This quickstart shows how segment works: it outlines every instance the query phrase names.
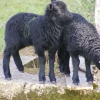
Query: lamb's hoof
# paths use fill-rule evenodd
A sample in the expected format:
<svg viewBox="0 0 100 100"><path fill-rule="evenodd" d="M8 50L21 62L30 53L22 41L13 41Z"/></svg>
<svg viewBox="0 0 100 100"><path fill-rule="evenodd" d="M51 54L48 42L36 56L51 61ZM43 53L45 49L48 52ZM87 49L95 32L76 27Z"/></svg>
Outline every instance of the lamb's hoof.
<svg viewBox="0 0 100 100"><path fill-rule="evenodd" d="M89 85L90 84L94 83L92 81L88 81Z"/></svg>
<svg viewBox="0 0 100 100"><path fill-rule="evenodd" d="M62 71L61 73L67 76L68 77L70 77L70 74Z"/></svg>
<svg viewBox="0 0 100 100"><path fill-rule="evenodd" d="M22 73L24 73L24 69L23 71L19 71Z"/></svg>
<svg viewBox="0 0 100 100"><path fill-rule="evenodd" d="M79 86L80 81L78 79L77 81L73 81L73 84L77 86L78 84Z"/></svg>
<svg viewBox="0 0 100 100"><path fill-rule="evenodd" d="M56 84L56 81L51 81L52 84Z"/></svg>
<svg viewBox="0 0 100 100"><path fill-rule="evenodd" d="M10 81L12 79L10 78L4 78L8 81Z"/></svg>
<svg viewBox="0 0 100 100"><path fill-rule="evenodd" d="M78 83L72 83L76 86L78 86L80 84Z"/></svg>
<svg viewBox="0 0 100 100"><path fill-rule="evenodd" d="M67 77L70 77L70 74L66 74Z"/></svg>
<svg viewBox="0 0 100 100"><path fill-rule="evenodd" d="M39 81L39 84L45 84L45 81Z"/></svg>

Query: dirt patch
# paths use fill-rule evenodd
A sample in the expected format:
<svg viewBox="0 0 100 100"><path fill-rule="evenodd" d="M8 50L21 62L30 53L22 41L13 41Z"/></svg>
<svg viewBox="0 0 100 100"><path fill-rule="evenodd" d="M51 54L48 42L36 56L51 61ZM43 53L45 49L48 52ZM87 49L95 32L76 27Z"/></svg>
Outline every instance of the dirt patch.
<svg viewBox="0 0 100 100"><path fill-rule="evenodd" d="M35 56L36 54L34 48L35 47L30 46L28 47L26 47L20 50L19 52L21 56ZM3 57L3 52L0 52L0 59L4 58Z"/></svg>

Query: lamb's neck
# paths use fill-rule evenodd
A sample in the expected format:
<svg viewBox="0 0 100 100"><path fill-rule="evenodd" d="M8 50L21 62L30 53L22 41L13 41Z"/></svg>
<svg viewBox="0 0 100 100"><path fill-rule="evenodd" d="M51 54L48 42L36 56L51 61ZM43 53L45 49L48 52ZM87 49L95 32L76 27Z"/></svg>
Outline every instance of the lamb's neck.
<svg viewBox="0 0 100 100"><path fill-rule="evenodd" d="M55 28L59 28L57 29L62 28L64 27L64 24L60 22L60 21L55 18L51 17L47 15L43 17L45 18L45 21L47 26L51 26Z"/></svg>
<svg viewBox="0 0 100 100"><path fill-rule="evenodd" d="M58 24L53 22L48 22L47 20L45 27L46 30L45 30L48 35L49 35L53 34L51 35L59 37L62 33L63 27L59 25ZM47 29L48 29L48 30L47 31Z"/></svg>

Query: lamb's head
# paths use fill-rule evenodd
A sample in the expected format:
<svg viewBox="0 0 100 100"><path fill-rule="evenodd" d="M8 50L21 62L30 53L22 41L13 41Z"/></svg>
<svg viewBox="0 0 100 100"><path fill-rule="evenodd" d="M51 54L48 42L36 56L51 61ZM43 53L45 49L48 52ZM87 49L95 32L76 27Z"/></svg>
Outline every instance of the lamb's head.
<svg viewBox="0 0 100 100"><path fill-rule="evenodd" d="M97 56L93 56L93 62L100 71L100 53L96 54L95 55Z"/></svg>
<svg viewBox="0 0 100 100"><path fill-rule="evenodd" d="M57 21L64 22L68 20L71 20L73 17L73 15L68 11L67 6L64 2L60 1L55 1L47 5L46 13L44 13L52 19L52 20Z"/></svg>
<svg viewBox="0 0 100 100"><path fill-rule="evenodd" d="M100 59L97 63L96 61L96 66L100 71Z"/></svg>

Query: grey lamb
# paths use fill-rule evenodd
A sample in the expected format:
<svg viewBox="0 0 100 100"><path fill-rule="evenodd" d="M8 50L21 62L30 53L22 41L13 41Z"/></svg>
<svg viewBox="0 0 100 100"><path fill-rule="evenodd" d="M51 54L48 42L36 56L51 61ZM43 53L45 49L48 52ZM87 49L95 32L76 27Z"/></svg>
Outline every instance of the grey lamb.
<svg viewBox="0 0 100 100"><path fill-rule="evenodd" d="M98 33L97 32L96 28L83 17L80 15L76 13L72 13L73 17L72 20L68 21L66 21L66 27L64 32L63 41L64 41L62 47L61 46L58 52L58 54L60 62L60 70L66 74L70 74L69 65L69 56L73 57L72 58L73 68L73 83L77 84L79 83L79 79L78 72L80 60L79 59L79 55L83 56L85 59L86 70L86 74L87 82L91 83L92 81L93 83L93 77L91 73L90 66L91 61L96 65L99 70L100 68L100 37Z"/></svg>

